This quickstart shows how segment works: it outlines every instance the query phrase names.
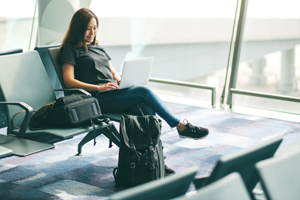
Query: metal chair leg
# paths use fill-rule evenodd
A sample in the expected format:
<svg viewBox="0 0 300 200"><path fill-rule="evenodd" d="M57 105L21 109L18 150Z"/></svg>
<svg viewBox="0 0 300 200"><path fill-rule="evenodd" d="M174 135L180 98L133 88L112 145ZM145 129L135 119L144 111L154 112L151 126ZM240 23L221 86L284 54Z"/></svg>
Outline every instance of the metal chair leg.
<svg viewBox="0 0 300 200"><path fill-rule="evenodd" d="M77 155L79 155L82 153L82 149L83 145L84 145L95 138L102 134L104 134L110 141L109 149L111 147L112 147L111 141L119 147L120 145L119 133L118 132L115 127L113 123L110 122L108 125L110 125L100 129L96 130L95 134L94 131L90 131L80 142L78 145L78 151Z"/></svg>
<svg viewBox="0 0 300 200"><path fill-rule="evenodd" d="M78 145L78 151L77 155L80 155L81 154L83 145L84 145L95 138L96 137L102 134L102 129L98 129L100 130L96 130L94 134L94 131L93 130L87 133L87 135L82 139Z"/></svg>

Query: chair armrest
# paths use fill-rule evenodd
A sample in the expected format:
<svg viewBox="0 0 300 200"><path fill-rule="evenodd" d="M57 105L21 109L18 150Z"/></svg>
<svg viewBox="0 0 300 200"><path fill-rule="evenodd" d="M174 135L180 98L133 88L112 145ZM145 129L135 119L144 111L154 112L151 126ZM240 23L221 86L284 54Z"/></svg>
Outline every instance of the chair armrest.
<svg viewBox="0 0 300 200"><path fill-rule="evenodd" d="M33 108L27 104L23 102L0 102L0 104L7 105L15 105L20 107L24 109L25 111L25 116L21 125L19 131L18 137L24 138L26 131L32 115L33 113Z"/></svg>
<svg viewBox="0 0 300 200"><path fill-rule="evenodd" d="M77 88L67 88L65 89L56 89L53 91L77 91L81 93L86 95L91 96L91 94L90 93L83 89Z"/></svg>

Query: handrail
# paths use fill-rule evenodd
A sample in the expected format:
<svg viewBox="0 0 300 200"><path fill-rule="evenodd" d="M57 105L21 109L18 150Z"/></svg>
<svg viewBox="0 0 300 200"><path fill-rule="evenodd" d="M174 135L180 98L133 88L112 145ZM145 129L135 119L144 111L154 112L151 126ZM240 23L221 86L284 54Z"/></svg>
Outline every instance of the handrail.
<svg viewBox="0 0 300 200"><path fill-rule="evenodd" d="M212 107L215 107L216 105L216 87L210 86L194 83L179 81L164 79L150 77L149 80L151 82L161 83L174 85L190 87L194 88L210 90L212 91L211 99L212 103Z"/></svg>
<svg viewBox="0 0 300 200"><path fill-rule="evenodd" d="M230 91L231 94L238 94L243 95L254 96L258 97L274 99L288 101L300 103L300 98L290 96L280 95L266 93L250 91L243 90L231 88ZM231 109L232 107L232 103L229 105Z"/></svg>

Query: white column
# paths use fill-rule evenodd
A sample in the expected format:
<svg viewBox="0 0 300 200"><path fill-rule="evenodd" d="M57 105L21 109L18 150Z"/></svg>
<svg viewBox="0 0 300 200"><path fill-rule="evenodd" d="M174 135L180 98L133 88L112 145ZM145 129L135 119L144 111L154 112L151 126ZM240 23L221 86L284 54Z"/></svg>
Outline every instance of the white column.
<svg viewBox="0 0 300 200"><path fill-rule="evenodd" d="M266 65L266 59L262 57L262 58L250 61L249 63L249 67L252 68L252 75L250 77L250 83L251 85L264 86L267 84L267 78L265 74L264 69Z"/></svg>
<svg viewBox="0 0 300 200"><path fill-rule="evenodd" d="M284 94L294 90L295 84L295 60L295 50L294 48L286 51L282 51L281 62L280 78L279 83L279 92L280 90Z"/></svg>

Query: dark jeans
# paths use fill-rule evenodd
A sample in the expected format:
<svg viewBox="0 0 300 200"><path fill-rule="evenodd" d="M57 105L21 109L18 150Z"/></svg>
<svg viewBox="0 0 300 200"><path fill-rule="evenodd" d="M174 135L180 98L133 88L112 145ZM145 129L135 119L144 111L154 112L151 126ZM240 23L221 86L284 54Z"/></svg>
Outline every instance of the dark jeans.
<svg viewBox="0 0 300 200"><path fill-rule="evenodd" d="M138 104L143 103L150 106L154 111L156 113L168 123L170 127L174 127L179 124L180 120L171 113L168 109L165 104L155 93L151 91L151 89L146 86L135 86L125 89L117 90L113 90L105 92L99 92L94 96L98 99L101 109L102 113L106 113L119 112L124 111Z"/></svg>

